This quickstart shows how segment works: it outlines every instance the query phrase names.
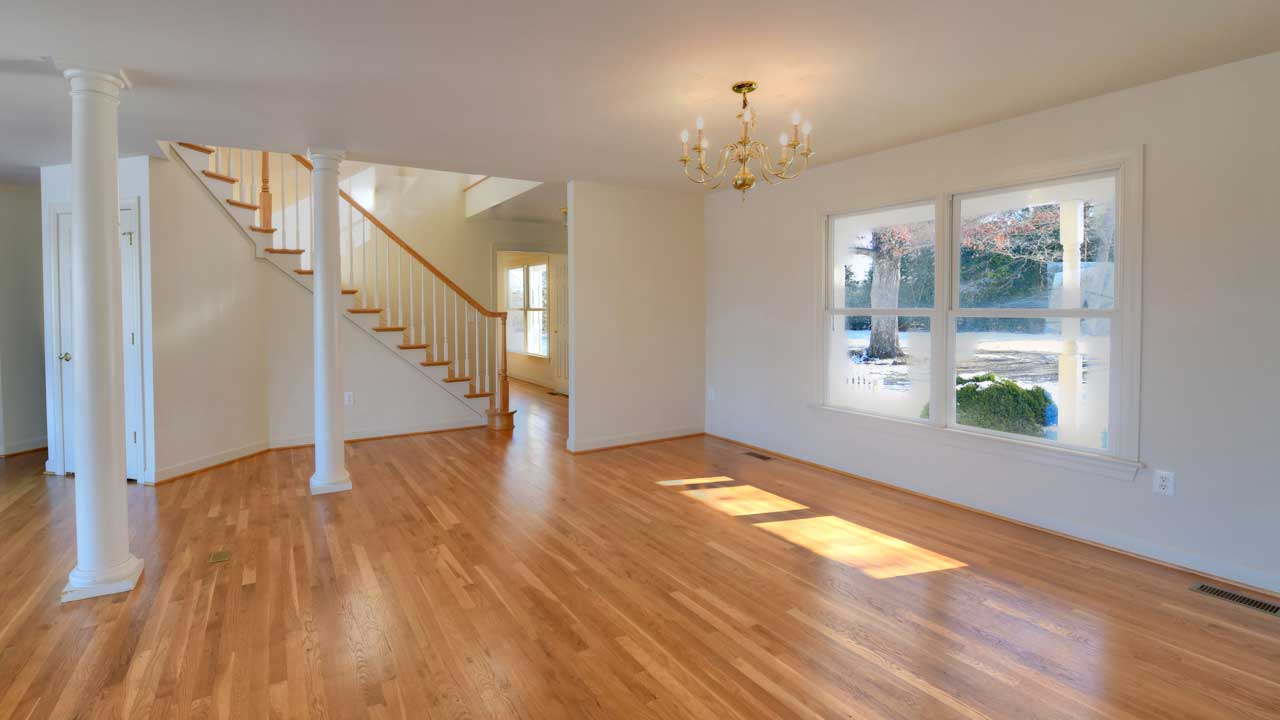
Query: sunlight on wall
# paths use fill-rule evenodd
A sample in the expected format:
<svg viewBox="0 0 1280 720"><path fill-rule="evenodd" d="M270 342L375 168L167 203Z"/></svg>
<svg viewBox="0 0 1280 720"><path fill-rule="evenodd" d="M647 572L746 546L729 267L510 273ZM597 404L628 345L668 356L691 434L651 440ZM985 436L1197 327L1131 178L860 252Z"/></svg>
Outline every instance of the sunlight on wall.
<svg viewBox="0 0 1280 720"><path fill-rule="evenodd" d="M755 526L818 554L856 569L872 578L881 579L966 567L964 563L834 516L823 516L803 519L759 523Z"/></svg>
<svg viewBox="0 0 1280 720"><path fill-rule="evenodd" d="M699 489L682 491L682 493L731 516L739 516L807 509L807 506L786 499L750 485Z"/></svg>

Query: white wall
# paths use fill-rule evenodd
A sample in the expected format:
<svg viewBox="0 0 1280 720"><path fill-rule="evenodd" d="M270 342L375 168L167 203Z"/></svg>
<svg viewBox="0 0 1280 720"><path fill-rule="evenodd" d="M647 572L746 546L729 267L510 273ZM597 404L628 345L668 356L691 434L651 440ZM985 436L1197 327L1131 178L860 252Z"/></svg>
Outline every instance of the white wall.
<svg viewBox="0 0 1280 720"><path fill-rule="evenodd" d="M570 422L568 448L577 451L701 432L704 424L705 283L703 197L695 192L684 193L575 181L569 183Z"/></svg>
<svg viewBox="0 0 1280 720"><path fill-rule="evenodd" d="M241 236L204 187L177 161L151 161L151 301L154 395L156 479L163 479L266 448L268 421L267 370L270 359L267 349L266 317L274 311L263 299L265 285L288 280L270 277L269 268L255 260L253 246Z"/></svg>
<svg viewBox="0 0 1280 720"><path fill-rule="evenodd" d="M1129 551L1280 591L1280 558L1273 549L1280 518L1280 443L1275 442L1275 414L1280 405L1277 269L1280 265L1280 214L1274 168L1280 165L1280 53L1237 63L814 169L798 181L756 191L743 203L732 190L707 199L708 365L707 431ZM1133 483L952 446L921 443L884 421L817 409L818 325L822 210L924 198L969 184L986 174L1132 149L1145 144L1145 221L1140 460L1177 473L1176 497L1153 496L1147 471Z"/></svg>
<svg viewBox="0 0 1280 720"><path fill-rule="evenodd" d="M39 185L0 185L0 456L43 447L46 442L46 420L44 404L41 251L41 202Z"/></svg>

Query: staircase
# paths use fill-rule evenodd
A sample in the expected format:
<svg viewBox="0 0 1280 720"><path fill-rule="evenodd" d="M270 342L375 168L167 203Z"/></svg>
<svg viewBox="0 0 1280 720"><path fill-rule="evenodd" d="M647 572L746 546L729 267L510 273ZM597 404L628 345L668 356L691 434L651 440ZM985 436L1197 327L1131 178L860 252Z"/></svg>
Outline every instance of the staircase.
<svg viewBox="0 0 1280 720"><path fill-rule="evenodd" d="M351 178L340 181L339 222L343 315L364 331L481 416L492 430L511 430L512 424L506 368L506 313L487 309L418 253L354 198ZM299 155L175 142L168 145L171 152L186 165L234 221L260 257L308 290L312 290L310 185L311 162Z"/></svg>

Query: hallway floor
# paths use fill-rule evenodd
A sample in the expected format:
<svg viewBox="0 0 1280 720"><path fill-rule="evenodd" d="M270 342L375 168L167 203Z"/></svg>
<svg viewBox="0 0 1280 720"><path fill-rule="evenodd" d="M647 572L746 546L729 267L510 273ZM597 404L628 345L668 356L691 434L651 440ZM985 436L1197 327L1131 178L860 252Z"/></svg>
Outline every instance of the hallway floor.
<svg viewBox="0 0 1280 720"><path fill-rule="evenodd" d="M1275 718L1280 715L1280 619L1189 591L1198 577L862 481L780 459L760 459L726 440L697 437L578 455L564 451L568 400L531 385L513 382L514 436L472 430L359 442L347 446L353 492L309 497L310 449L269 452L158 487L129 486L132 550L146 561L140 586L132 593L60 605L57 597L74 562L73 479L43 476L40 452L0 461L0 718L630 718L727 720L741 718ZM210 552L230 550L230 561L209 565Z"/></svg>

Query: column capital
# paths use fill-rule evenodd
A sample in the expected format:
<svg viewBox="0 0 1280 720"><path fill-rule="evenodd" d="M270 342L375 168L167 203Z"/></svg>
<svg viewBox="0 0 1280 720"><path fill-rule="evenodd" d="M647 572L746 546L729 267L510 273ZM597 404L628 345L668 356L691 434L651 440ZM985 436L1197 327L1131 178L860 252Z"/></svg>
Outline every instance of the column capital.
<svg viewBox="0 0 1280 720"><path fill-rule="evenodd" d="M88 68L71 68L64 70L63 75L69 82L72 95L93 93L103 95L118 100L121 90L128 87L128 82L123 74Z"/></svg>
<svg viewBox="0 0 1280 720"><path fill-rule="evenodd" d="M313 165L315 170L337 170L341 161L345 159L345 152L339 150L323 148L308 148L308 156Z"/></svg>

